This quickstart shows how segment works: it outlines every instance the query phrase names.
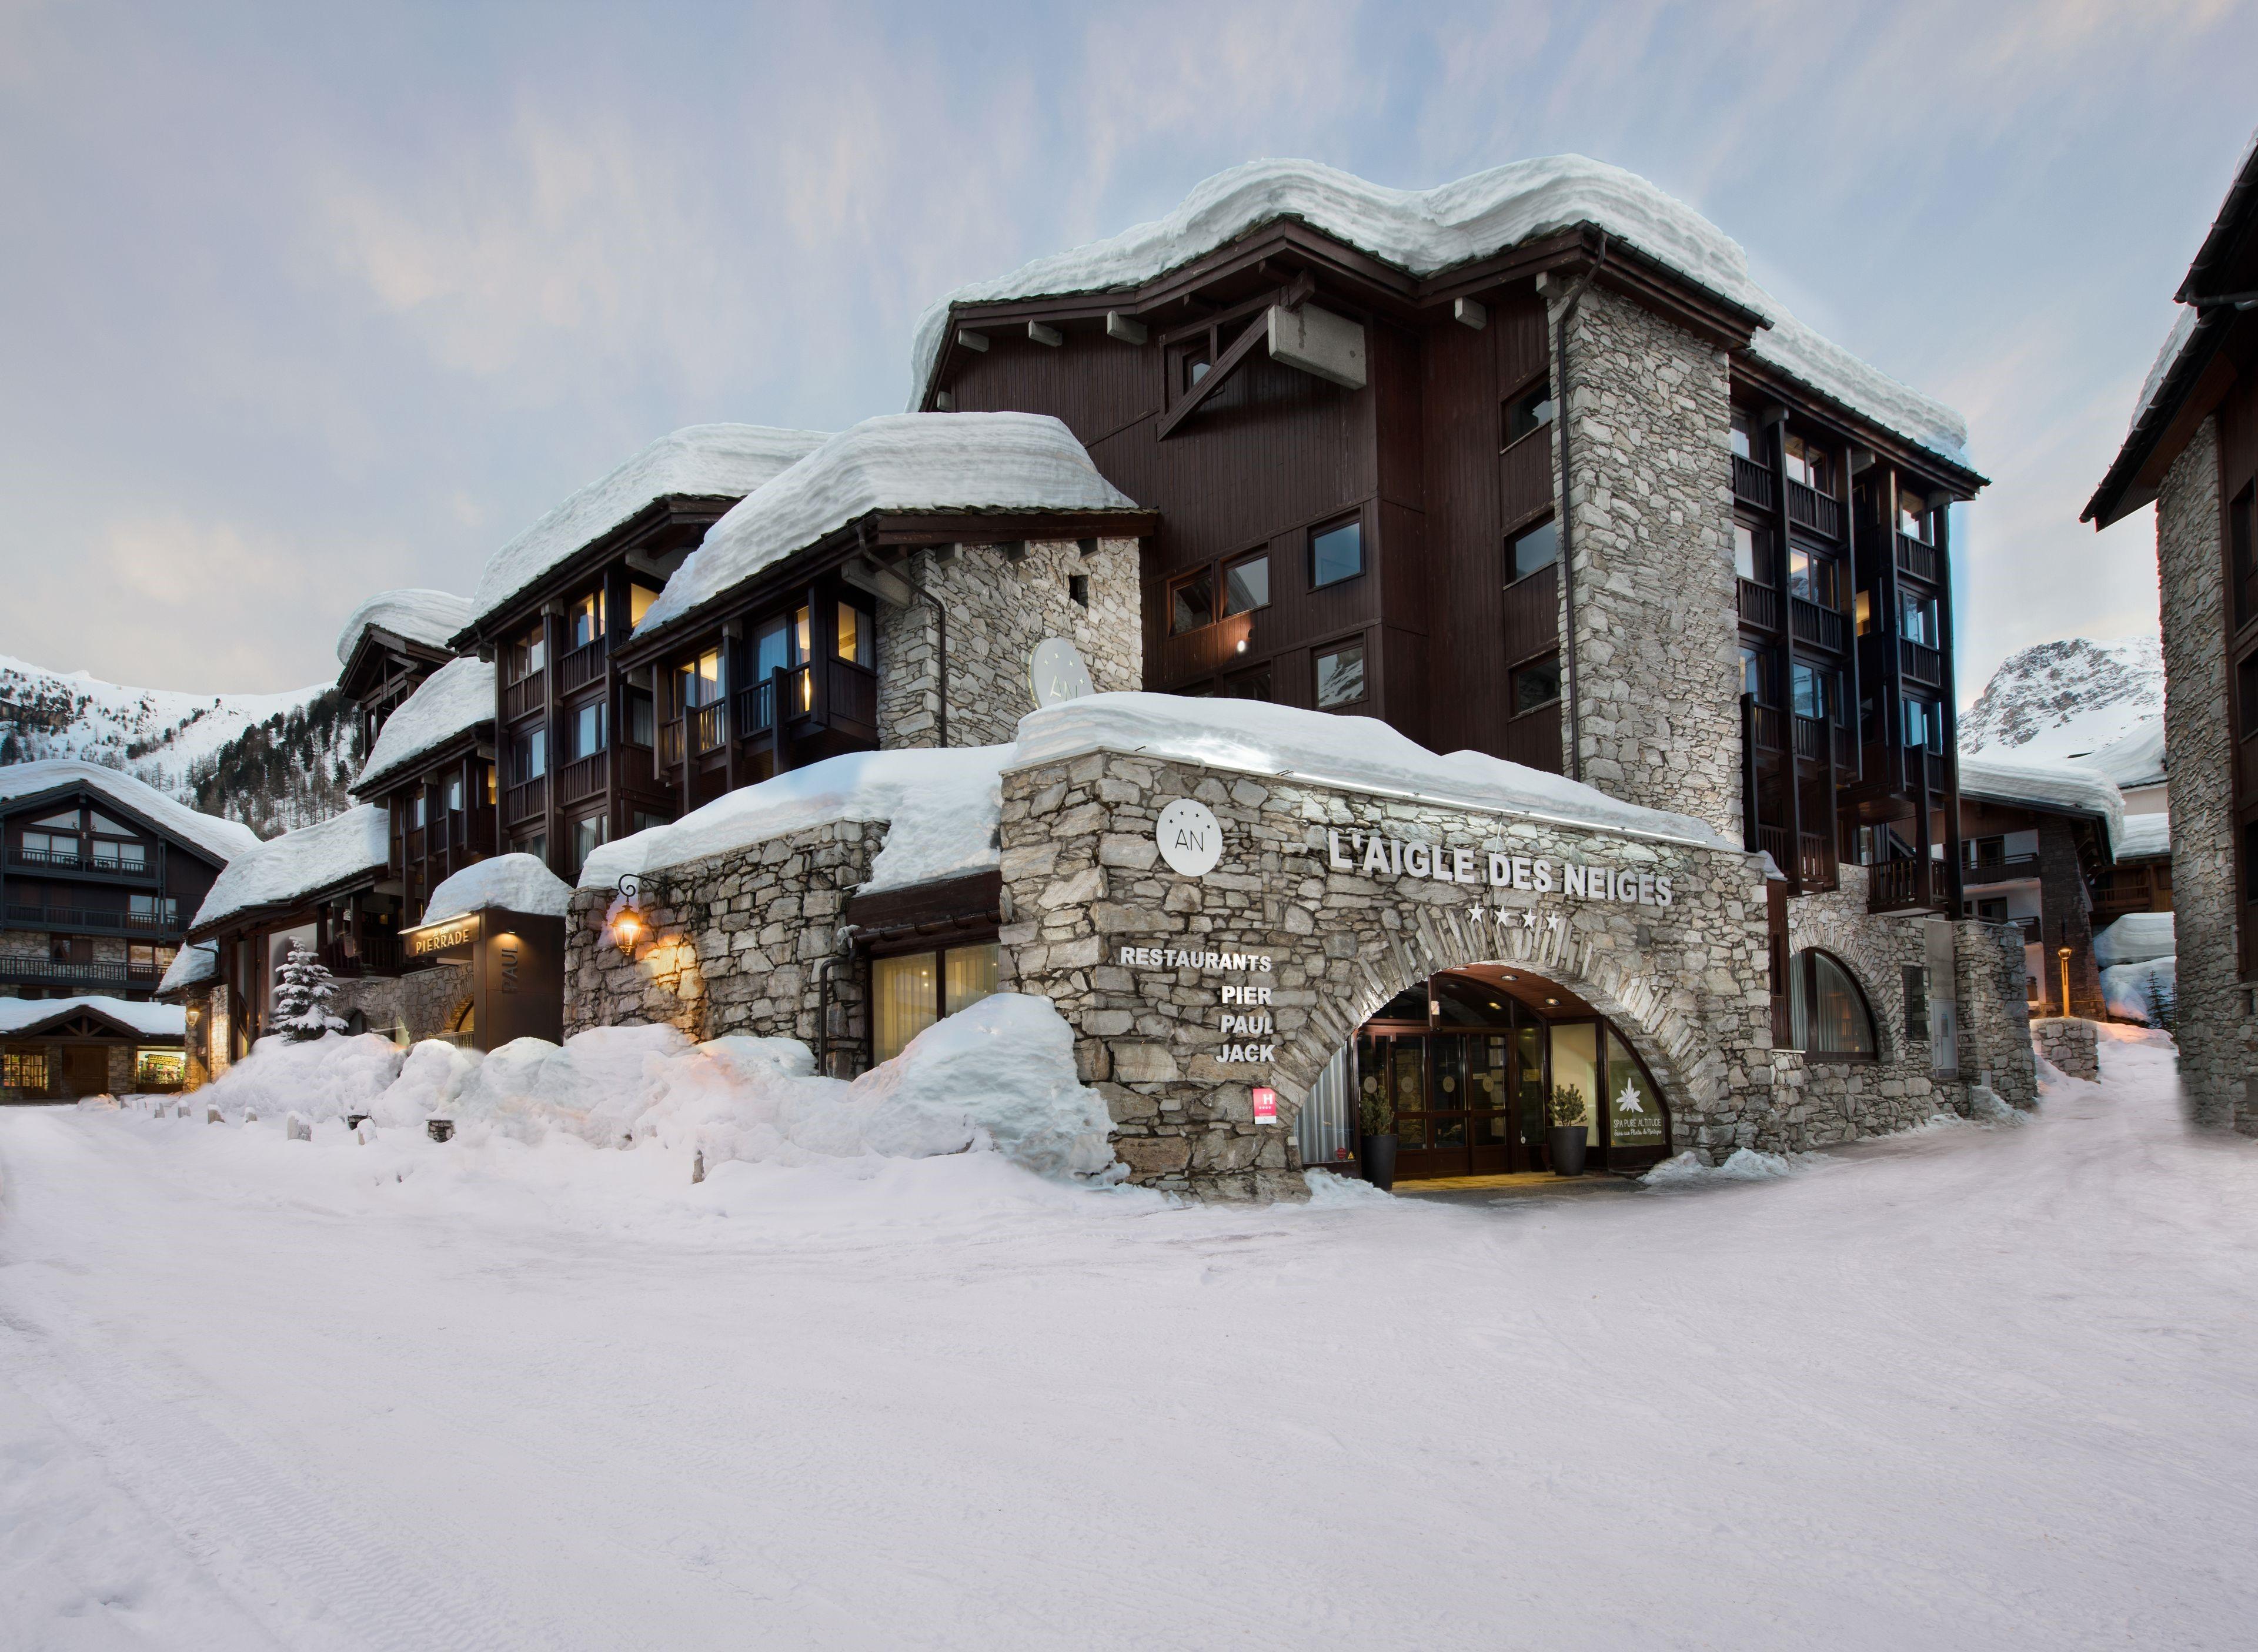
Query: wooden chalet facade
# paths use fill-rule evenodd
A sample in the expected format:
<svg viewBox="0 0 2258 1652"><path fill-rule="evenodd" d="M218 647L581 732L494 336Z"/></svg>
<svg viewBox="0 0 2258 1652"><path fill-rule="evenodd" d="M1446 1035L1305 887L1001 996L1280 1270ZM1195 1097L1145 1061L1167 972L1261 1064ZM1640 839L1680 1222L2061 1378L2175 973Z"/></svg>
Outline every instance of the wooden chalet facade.
<svg viewBox="0 0 2258 1652"><path fill-rule="evenodd" d="M102 1094L166 1093L186 1087L187 1072L179 1010L103 996L76 998L34 1006L11 1003L0 1009L0 1103L67 1101Z"/></svg>
<svg viewBox="0 0 2258 1652"><path fill-rule="evenodd" d="M1576 734L1578 592L1565 588L1559 502L1570 457L1557 415L1564 313L1587 287L1618 296L1729 358L1729 404L1698 437L1729 446L1743 697L1739 820L1749 843L1769 850L1797 895L1834 890L1843 860L1867 862L1872 912L1957 914L1960 905L1948 504L1972 498L1984 479L1787 376L1747 348L1764 319L1586 223L1419 277L1294 218L1277 218L1145 282L1076 294L955 301L920 394L924 408L1043 411L1066 422L1111 480L1159 516L1145 550L1145 685L1155 691L1249 697L1381 719L1435 751L1470 748L1584 778ZM1353 351L1313 371L1280 332L1339 323L1359 337ZM1583 684L1587 703L1607 667L1594 663Z"/></svg>

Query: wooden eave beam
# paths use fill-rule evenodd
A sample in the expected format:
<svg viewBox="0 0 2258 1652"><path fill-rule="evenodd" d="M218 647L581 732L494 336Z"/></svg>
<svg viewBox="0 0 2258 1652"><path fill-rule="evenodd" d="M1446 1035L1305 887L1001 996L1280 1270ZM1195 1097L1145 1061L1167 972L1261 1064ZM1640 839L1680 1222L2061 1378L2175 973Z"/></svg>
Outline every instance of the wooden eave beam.
<svg viewBox="0 0 2258 1652"><path fill-rule="evenodd" d="M1203 406L1228 381L1267 336L1267 326L1251 322L1235 342L1216 361L1208 372L1161 416L1155 428L1155 440L1165 440Z"/></svg>
<svg viewBox="0 0 2258 1652"><path fill-rule="evenodd" d="M1858 444L1871 448L1884 460L1931 479L1957 500L1972 500L1990 479L1914 443L1753 358L1736 353L1729 370L1735 379L1788 408L1790 415L1837 428Z"/></svg>

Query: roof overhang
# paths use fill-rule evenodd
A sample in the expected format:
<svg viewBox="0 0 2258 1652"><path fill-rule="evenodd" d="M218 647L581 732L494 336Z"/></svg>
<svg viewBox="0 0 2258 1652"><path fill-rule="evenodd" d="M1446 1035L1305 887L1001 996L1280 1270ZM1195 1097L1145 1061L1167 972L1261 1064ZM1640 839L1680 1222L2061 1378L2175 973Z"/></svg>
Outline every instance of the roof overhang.
<svg viewBox="0 0 2258 1652"><path fill-rule="evenodd" d="M624 522L593 540L479 617L449 641L458 656L495 642L535 617L548 600L564 594L600 571L612 558L632 552L652 539L678 526L709 525L735 506L742 496L669 494L655 500Z"/></svg>
<svg viewBox="0 0 2258 1652"><path fill-rule="evenodd" d="M240 910L208 923L191 926L185 937L188 943L227 939L249 930L272 924L276 918L294 918L302 914L306 921L312 921L315 908L343 897L373 888L389 870L388 862L379 862L330 883L293 897L289 901L268 903Z"/></svg>
<svg viewBox="0 0 2258 1652"><path fill-rule="evenodd" d="M479 746L494 744L496 720L490 716L375 776L363 778L349 789L351 795L364 802L378 801L382 795L404 786L428 772L474 753Z"/></svg>
<svg viewBox="0 0 2258 1652"><path fill-rule="evenodd" d="M120 802L90 781L81 778L39 793L26 794L0 801L0 817L11 817L18 813L89 794L100 798L106 811L128 819L144 829L164 839L167 846L217 869L225 868L227 859L193 842L128 804Z"/></svg>
<svg viewBox="0 0 2258 1652"><path fill-rule="evenodd" d="M103 1011L80 1003L60 1005L56 1014L25 1027L0 1033L0 1041L70 1043L107 1042L119 1039L144 1045L180 1045L184 1039L181 1033L149 1033ZM91 1027L74 1025L90 1022Z"/></svg>

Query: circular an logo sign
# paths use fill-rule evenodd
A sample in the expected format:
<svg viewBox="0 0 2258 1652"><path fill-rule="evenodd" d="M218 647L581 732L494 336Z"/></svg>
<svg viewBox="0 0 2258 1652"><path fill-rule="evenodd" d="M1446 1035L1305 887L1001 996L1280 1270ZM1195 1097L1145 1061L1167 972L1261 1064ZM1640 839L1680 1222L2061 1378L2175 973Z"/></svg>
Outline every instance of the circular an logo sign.
<svg viewBox="0 0 2258 1652"><path fill-rule="evenodd" d="M1030 693L1038 709L1093 694L1096 691L1086 664L1072 641L1048 636L1039 642L1031 654L1029 667Z"/></svg>
<svg viewBox="0 0 2258 1652"><path fill-rule="evenodd" d="M1207 806L1191 798L1179 798L1165 806L1157 819L1155 833L1161 856L1172 869L1187 877L1203 877L1218 865L1222 852L1223 833L1219 821Z"/></svg>

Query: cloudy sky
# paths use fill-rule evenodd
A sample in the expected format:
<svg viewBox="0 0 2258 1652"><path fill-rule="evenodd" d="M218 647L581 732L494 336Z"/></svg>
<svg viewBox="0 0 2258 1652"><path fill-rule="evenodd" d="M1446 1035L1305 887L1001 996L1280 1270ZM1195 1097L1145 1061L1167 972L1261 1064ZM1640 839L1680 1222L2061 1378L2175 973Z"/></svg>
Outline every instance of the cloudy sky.
<svg viewBox="0 0 2258 1652"><path fill-rule="evenodd" d="M1163 213L1204 175L1257 155L1313 156L1390 185L1422 188L1514 158L1574 150L1631 168L1691 202L1747 247L1757 279L1821 332L1966 413L1991 489L1970 514L1960 681L1972 690L2007 651L2049 637L2154 630L2153 530L2147 513L2100 537L2076 522L2172 316L2169 299L2255 119L2258 7L2220 0L1912 0L1894 4L1334 5L1325 0L1017 5L231 6L0 2L0 653L131 684L208 691L279 690L331 676L336 627L367 590L407 583L469 591L483 558L557 499L667 429L712 419L832 428L902 404L914 316L949 286Z"/></svg>

